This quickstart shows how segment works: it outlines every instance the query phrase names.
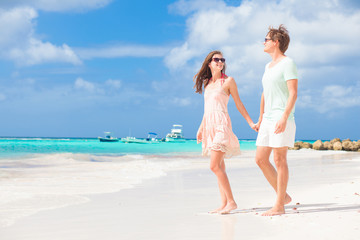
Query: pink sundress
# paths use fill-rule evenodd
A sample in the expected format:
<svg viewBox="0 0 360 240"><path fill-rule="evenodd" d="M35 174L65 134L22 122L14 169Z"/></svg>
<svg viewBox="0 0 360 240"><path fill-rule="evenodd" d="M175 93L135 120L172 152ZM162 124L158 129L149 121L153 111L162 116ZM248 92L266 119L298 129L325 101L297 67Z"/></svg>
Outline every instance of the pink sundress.
<svg viewBox="0 0 360 240"><path fill-rule="evenodd" d="M204 94L204 112L202 134L202 156L210 156L211 150L225 152L225 157L228 158L232 156L240 154L240 147L239 140L233 132L230 118L227 110L227 106L229 99L229 95L223 90L222 86L225 81L223 77L227 77L224 73L221 79L215 82L215 86L210 89L207 87Z"/></svg>

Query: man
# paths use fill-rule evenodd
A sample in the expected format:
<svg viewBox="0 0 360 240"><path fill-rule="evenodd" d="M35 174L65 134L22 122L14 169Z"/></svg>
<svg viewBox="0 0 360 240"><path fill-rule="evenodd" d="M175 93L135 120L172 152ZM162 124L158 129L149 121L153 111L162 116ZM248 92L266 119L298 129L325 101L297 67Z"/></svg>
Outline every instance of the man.
<svg viewBox="0 0 360 240"><path fill-rule="evenodd" d="M291 58L285 56L285 51L287 50L290 40L287 29L281 24L278 29L270 28L264 42L264 52L268 53L272 59L265 67L265 72L262 79L263 91L261 99L259 122L256 124L259 132L256 143L257 148L256 153L256 162L262 171L268 181L277 193L277 198L273 207L261 215L266 216L280 215L285 213L284 205L290 202L291 198L286 191L288 182L289 174L287 162L287 153L288 147L293 147L295 140L295 134L296 128L294 116L294 109L297 96L297 91L298 81L296 65ZM275 169L269 160L270 155L273 150Z"/></svg>

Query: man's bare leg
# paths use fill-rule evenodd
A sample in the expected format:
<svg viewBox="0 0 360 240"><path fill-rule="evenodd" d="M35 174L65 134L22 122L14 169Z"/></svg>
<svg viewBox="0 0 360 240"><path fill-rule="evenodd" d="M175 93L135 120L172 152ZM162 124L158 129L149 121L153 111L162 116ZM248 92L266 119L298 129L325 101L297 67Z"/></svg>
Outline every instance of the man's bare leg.
<svg viewBox="0 0 360 240"><path fill-rule="evenodd" d="M222 168L221 166L222 161L224 161L224 152L218 151L214 151L214 149L211 153L210 169L214 172L217 177L219 186L220 186L220 194L222 194L222 190L225 194L226 198L226 206L218 213L224 214L228 213L232 210L236 209L237 205L233 197L232 191L230 185L227 175L225 171L225 164Z"/></svg>
<svg viewBox="0 0 360 240"><path fill-rule="evenodd" d="M279 148L275 148L273 149L274 153L274 160L277 170L277 199L275 205L269 210L262 214L262 216L268 216L281 215L285 213L285 209L284 206L285 204L286 190L288 182L289 174L287 162L287 147L283 147Z"/></svg>
<svg viewBox="0 0 360 240"><path fill-rule="evenodd" d="M275 191L276 193L277 191L277 182L278 174L273 166L270 162L269 158L272 150L273 150L271 147L266 147L258 146L256 151L256 155L255 159L257 164L260 168L262 171L264 175ZM285 205L291 202L291 197L286 193L284 201ZM275 148L274 150L274 154L275 154Z"/></svg>

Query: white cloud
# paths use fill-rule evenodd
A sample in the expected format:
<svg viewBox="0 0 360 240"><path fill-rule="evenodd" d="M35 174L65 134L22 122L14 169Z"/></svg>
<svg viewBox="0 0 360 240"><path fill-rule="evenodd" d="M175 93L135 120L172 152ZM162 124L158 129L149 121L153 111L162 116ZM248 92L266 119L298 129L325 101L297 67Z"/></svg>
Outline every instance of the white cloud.
<svg viewBox="0 0 360 240"><path fill-rule="evenodd" d="M95 90L95 86L94 84L79 77L75 80L74 87L77 89L83 89L87 91L92 92Z"/></svg>
<svg viewBox="0 0 360 240"><path fill-rule="evenodd" d="M71 84L60 82L50 88L43 87L42 81L29 81L29 79L19 79L12 81L10 86L0 86L0 101L6 101L10 104L2 104L4 109L22 109L26 111L36 111L40 108L52 109L54 104L65 111L72 109L83 109L84 106L88 109L95 108L99 106L116 107L133 108L134 105L143 104L147 104L150 106L156 106L158 99L153 96L155 95L146 89L132 88L120 85L121 80L102 81L96 82L88 81L81 77L77 77ZM115 90L114 86L120 88ZM111 83L111 89L109 87ZM34 106L37 106L35 110Z"/></svg>
<svg viewBox="0 0 360 240"><path fill-rule="evenodd" d="M67 11L83 11L100 8L105 6L114 0L2 0L0 3L0 8L12 8L20 6L21 7L26 6L35 8L40 10L49 11L60 11L58 12Z"/></svg>
<svg viewBox="0 0 360 240"><path fill-rule="evenodd" d="M65 43L60 46L55 45L38 38L35 33L35 19L38 17L37 10L50 11L85 11L100 8L109 4L113 0L25 0L2 0L0 3L0 57L12 60L19 65L32 65L53 62L63 62L78 65L81 61L71 48Z"/></svg>
<svg viewBox="0 0 360 240"><path fill-rule="evenodd" d="M108 79L105 83L107 85L113 88L117 89L121 88L122 84L123 83L119 80Z"/></svg>
<svg viewBox="0 0 360 240"><path fill-rule="evenodd" d="M313 90L309 90L300 92L299 97L297 104L300 108L310 108L315 110L320 113L325 113L333 111L337 109L342 109L354 107L360 107L360 94L359 96L360 88L360 81L354 86L349 86L345 87L340 85L330 85L319 91Z"/></svg>
<svg viewBox="0 0 360 240"><path fill-rule="evenodd" d="M265 64L272 59L263 52L263 40L270 26L276 27L284 23L290 33L291 41L287 55L294 59L298 67L300 91L309 93L302 96L305 103L316 98L319 101L325 101L334 85L339 90L348 90L347 84L353 84L349 73L354 74L354 67L360 60L360 46L358 42L360 35L360 8L351 8L342 1L330 0L320 1L313 1L309 0L301 1L286 0L274 1L257 0L251 1L243 1L237 6L226 6L225 1L217 0L210 1L196 0L189 1L180 0L170 6L170 12L176 12L187 17L186 28L187 34L182 44L173 48L165 58L165 64L171 71L191 77L200 69L202 62L208 53L213 50L221 50L227 60L227 74L234 77L238 84L240 94L257 95L261 90L261 79ZM341 98L345 104L336 103L334 98L334 108L350 107L357 105L358 99L353 91L351 95L343 95ZM317 88L324 85L326 90L318 97L313 89ZM330 108L324 106L325 111L330 111ZM327 72L323 69L332 69ZM301 78L306 75L306 79ZM335 71L336 76L332 75Z"/></svg>
<svg viewBox="0 0 360 240"><path fill-rule="evenodd" d="M81 64L81 61L69 46L65 44L61 46L56 46L48 42L44 42L36 37L34 27L34 20L38 17L37 13L34 9L27 7L22 8L16 8L5 11L0 9L0 57L11 60L20 65L31 65L52 62L64 62L74 64Z"/></svg>
<svg viewBox="0 0 360 240"><path fill-rule="evenodd" d="M181 69L187 64L188 60L189 60L200 55L201 51L201 49L189 49L189 45L186 41L182 46L173 48L170 52L165 58L165 63L171 70Z"/></svg>
<svg viewBox="0 0 360 240"><path fill-rule="evenodd" d="M180 69L192 58L204 58L210 50L219 49L226 49L226 56L232 60L239 59L256 64L263 63L266 57L258 57L260 52L263 56L262 47L262 40L266 34L268 25L277 26L283 22L289 29L292 41L288 50L296 59L298 64L330 64L338 59L350 55L360 57L360 47L357 41L360 35L360 11L351 11L342 8L339 2L330 0L321 2L311 1L301 1L301 8L295 1L285 0L276 2L268 1L243 1L239 7L224 6L223 1L211 1L219 4L215 7L210 8L201 0L187 1L181 0L174 4L180 13L190 13L190 10L184 11L185 6L196 11L188 17L187 26L188 34L182 45L174 47L166 59L167 66L172 69ZM307 18L302 17L307 13ZM202 3L206 6L201 8Z"/></svg>
<svg viewBox="0 0 360 240"><path fill-rule="evenodd" d="M0 49L2 50L10 47L16 44L20 44L25 45L24 40L30 38L34 33L33 27L34 27L33 19L37 18L38 14L34 9L26 7L28 8L20 8L12 9L7 11L0 9Z"/></svg>
<svg viewBox="0 0 360 240"><path fill-rule="evenodd" d="M328 105L341 108L346 108L351 107L360 106L360 94L359 96L360 88L360 83L359 86L355 87L350 86L346 87L338 85L334 85L326 86L322 93L322 99L328 100L327 103Z"/></svg>
<svg viewBox="0 0 360 240"><path fill-rule="evenodd" d="M180 0L170 5L169 6L168 8L171 13L174 13L182 15L186 15L195 11L220 8L226 6L224 2L220 0L202 0L192 1Z"/></svg>
<svg viewBox="0 0 360 240"><path fill-rule="evenodd" d="M107 96L111 95L114 96L119 94L119 91L112 91L114 90L118 90L122 88L122 81L120 80L109 79L104 82L100 83L95 83L82 79L84 78L78 77L75 81L73 87L74 85L74 89L80 90L84 90L91 94L88 96Z"/></svg>
<svg viewBox="0 0 360 240"><path fill-rule="evenodd" d="M38 40L34 39L29 39L29 45L25 48L13 48L8 52L8 57L16 62L21 65L32 65L51 62L66 62L71 63L75 65L81 64L80 60L68 45L64 44L61 46L55 46L48 42L42 42Z"/></svg>
<svg viewBox="0 0 360 240"><path fill-rule="evenodd" d="M172 103L176 105L183 106L189 106L191 103L191 99L188 97L184 98L176 98L172 99Z"/></svg>
<svg viewBox="0 0 360 240"><path fill-rule="evenodd" d="M178 97L166 97L159 99L158 104L164 107L173 106L184 107L189 106L192 102L190 97L182 97L184 98Z"/></svg>
<svg viewBox="0 0 360 240"><path fill-rule="evenodd" d="M76 49L76 53L80 56L81 59L106 58L130 57L162 57L166 55L170 51L171 47L144 46L137 45L117 45L113 46L102 47L92 48L80 48Z"/></svg>

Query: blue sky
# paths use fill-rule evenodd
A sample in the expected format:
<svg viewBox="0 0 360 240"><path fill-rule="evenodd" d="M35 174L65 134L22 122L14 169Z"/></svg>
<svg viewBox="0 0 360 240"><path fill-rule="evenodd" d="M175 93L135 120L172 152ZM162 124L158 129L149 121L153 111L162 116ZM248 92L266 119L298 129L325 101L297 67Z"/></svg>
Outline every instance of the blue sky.
<svg viewBox="0 0 360 240"><path fill-rule="evenodd" d="M271 58L263 52L262 42L269 26L286 25L290 32L291 41L287 54L297 62L299 74L299 90L296 108L297 139L330 139L334 137L360 139L360 43L360 4L351 0L298 1L282 0L274 1L256 0L252 1L194 0L165 1L73 0L0 0L0 103L1 119L0 136L85 137L97 137L105 131L113 131L117 137L128 136L145 137L150 130L164 137L174 123L183 124L185 137L194 138L203 114L203 96L194 93L192 79L208 52L217 49L222 50L227 60L227 74L234 77L238 85L240 96L254 121L258 119L261 91L261 79L265 65ZM229 109L234 131L240 139L254 139L257 135L247 125L230 99Z"/></svg>

